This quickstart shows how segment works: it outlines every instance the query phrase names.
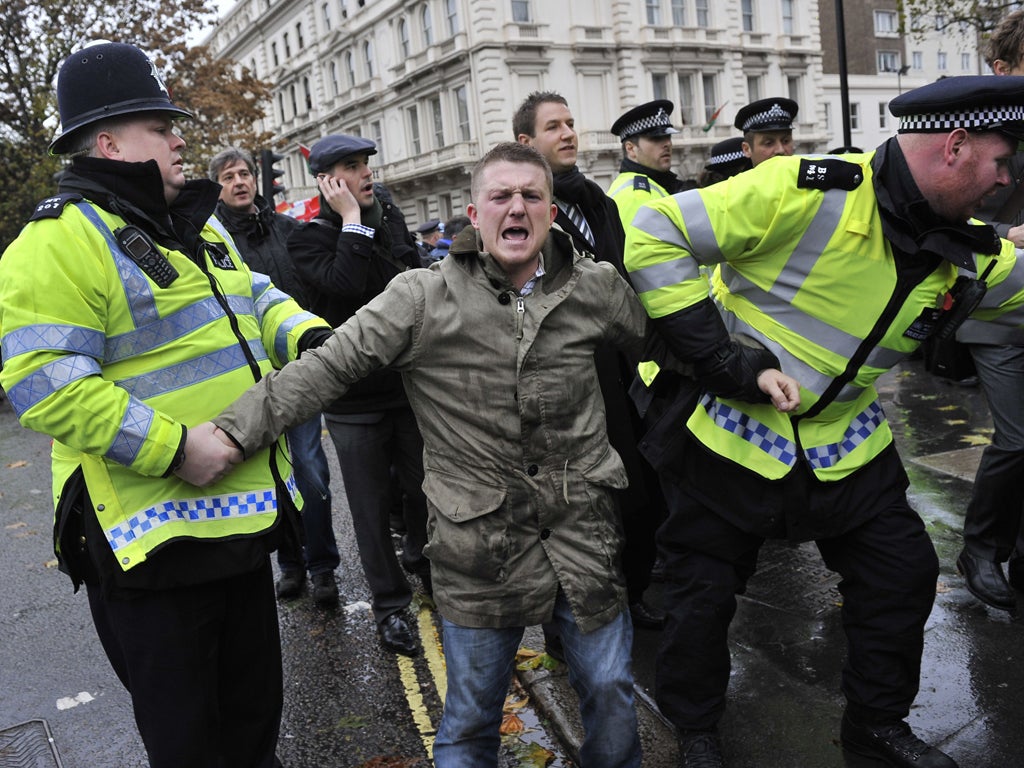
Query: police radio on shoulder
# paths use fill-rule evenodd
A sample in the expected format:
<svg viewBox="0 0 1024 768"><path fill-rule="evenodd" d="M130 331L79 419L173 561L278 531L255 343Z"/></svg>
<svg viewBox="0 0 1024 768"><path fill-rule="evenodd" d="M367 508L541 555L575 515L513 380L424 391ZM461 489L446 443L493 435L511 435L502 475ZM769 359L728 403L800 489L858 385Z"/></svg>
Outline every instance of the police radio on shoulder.
<svg viewBox="0 0 1024 768"><path fill-rule="evenodd" d="M141 229L133 225L127 225L116 230L114 234L123 252L143 270L160 288L168 288L179 275L177 271L164 255L160 253L148 235Z"/></svg>

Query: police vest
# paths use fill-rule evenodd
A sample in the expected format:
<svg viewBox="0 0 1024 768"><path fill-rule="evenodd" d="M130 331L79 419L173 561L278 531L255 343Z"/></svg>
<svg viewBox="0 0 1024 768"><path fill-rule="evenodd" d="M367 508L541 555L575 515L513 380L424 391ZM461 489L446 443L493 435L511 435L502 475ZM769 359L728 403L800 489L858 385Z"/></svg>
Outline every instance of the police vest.
<svg viewBox="0 0 1024 768"><path fill-rule="evenodd" d="M786 476L799 460L805 460L819 480L839 480L867 464L893 440L873 382L920 344L912 331L919 318L940 306L957 276L957 268L945 261L890 307L898 283L892 248L884 237L871 179L870 154L859 163L863 181L853 189L799 186L802 158L775 158L763 172L748 172L718 185L658 201L641 211L627 235L626 265L635 288L652 318L665 316L706 299L707 289L699 268L717 266L712 287L730 332L747 335L776 354L783 370L801 384L801 405L796 415L779 413L771 406L705 396L686 423L693 436L714 452L771 480ZM1016 268L1013 245L1005 240L999 256L975 256L979 269L995 258L986 305L977 314L988 319L1024 304L1024 278Z"/></svg>
<svg viewBox="0 0 1024 768"><path fill-rule="evenodd" d="M68 476L81 465L97 519L119 564L125 571L141 563L159 547L177 539L214 539L261 534L276 522L279 490L284 488L300 503L283 443L255 454L216 485L201 489L165 473L181 439L181 424L193 426L213 418L273 366L295 357L300 335L324 323L272 287L268 277L248 271L227 235L212 218L201 234L211 244L201 266L182 253L157 246L158 254L178 275L164 289L123 249L114 233L126 224L121 218L82 200L31 222L5 254L0 272L0 331L4 362L3 385L23 425L53 436L53 490L56 503Z"/></svg>

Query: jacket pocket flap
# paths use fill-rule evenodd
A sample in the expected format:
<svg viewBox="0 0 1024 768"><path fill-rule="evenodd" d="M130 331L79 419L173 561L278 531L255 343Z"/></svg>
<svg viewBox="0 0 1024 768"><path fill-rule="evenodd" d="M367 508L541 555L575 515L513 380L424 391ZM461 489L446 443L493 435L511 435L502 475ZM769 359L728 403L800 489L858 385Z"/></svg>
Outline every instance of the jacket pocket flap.
<svg viewBox="0 0 1024 768"><path fill-rule="evenodd" d="M486 484L479 481L431 470L426 470L423 489L430 502L446 518L457 523L465 522L493 512L503 504L507 492L505 487Z"/></svg>

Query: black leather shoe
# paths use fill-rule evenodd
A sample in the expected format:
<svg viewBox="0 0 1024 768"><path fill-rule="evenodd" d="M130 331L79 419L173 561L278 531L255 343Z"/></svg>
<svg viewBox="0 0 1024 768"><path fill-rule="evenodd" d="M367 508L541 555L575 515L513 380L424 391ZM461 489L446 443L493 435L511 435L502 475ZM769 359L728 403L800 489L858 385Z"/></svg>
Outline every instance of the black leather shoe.
<svg viewBox="0 0 1024 768"><path fill-rule="evenodd" d="M384 619L378 626L378 632L381 645L387 650L410 657L418 655L419 648L407 621L401 613L395 613Z"/></svg>
<svg viewBox="0 0 1024 768"><path fill-rule="evenodd" d="M1007 564L1007 579L1011 587L1018 591L1024 591L1024 556L1015 555L1011 556Z"/></svg>
<svg viewBox="0 0 1024 768"><path fill-rule="evenodd" d="M549 630L547 626L543 626L543 633L545 644L545 653L552 658L559 662L565 663L564 650L561 638L557 633Z"/></svg>
<svg viewBox="0 0 1024 768"><path fill-rule="evenodd" d="M681 761L681 768L724 768L725 764L721 753L719 740L716 731L682 731L679 740Z"/></svg>
<svg viewBox="0 0 1024 768"><path fill-rule="evenodd" d="M336 581L333 571L322 572L311 576L312 588L312 595L315 602L319 605L325 607L336 607L339 601L339 595Z"/></svg>
<svg viewBox="0 0 1024 768"><path fill-rule="evenodd" d="M1016 599L1003 573L1001 564L979 558L964 549L957 558L957 569L964 576L966 586L970 593L983 602L995 608L1008 611L1016 609Z"/></svg>
<svg viewBox="0 0 1024 768"><path fill-rule="evenodd" d="M855 754L880 760L896 768L958 768L958 764L943 752L919 739L905 721L898 721L879 724L856 724L844 713L841 728L841 742L844 749Z"/></svg>
<svg viewBox="0 0 1024 768"><path fill-rule="evenodd" d="M666 620L665 613L651 606L642 599L629 605L629 609L633 625L638 628L657 630L663 628Z"/></svg>
<svg viewBox="0 0 1024 768"><path fill-rule="evenodd" d="M304 571L298 570L284 570L276 585L276 594L278 598L285 599L295 598L301 594L304 588L305 582L305 575Z"/></svg>

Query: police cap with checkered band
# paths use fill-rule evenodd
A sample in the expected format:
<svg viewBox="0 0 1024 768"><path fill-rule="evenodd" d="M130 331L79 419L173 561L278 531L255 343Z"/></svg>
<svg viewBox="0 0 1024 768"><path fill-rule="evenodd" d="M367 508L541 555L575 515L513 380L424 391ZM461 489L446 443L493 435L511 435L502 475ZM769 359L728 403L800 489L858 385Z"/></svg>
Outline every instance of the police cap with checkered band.
<svg viewBox="0 0 1024 768"><path fill-rule="evenodd" d="M72 137L79 129L107 118L141 112L158 112L177 117L191 118L192 114L172 103L169 94L154 64L144 52L134 45L104 41L97 41L69 55L62 64L58 74L56 89L60 123L57 133L49 147L50 154L58 155L68 152Z"/></svg>
<svg viewBox="0 0 1024 768"><path fill-rule="evenodd" d="M958 129L973 131L997 131L1024 142L1024 76L971 75L945 78L904 93L890 101L889 110L899 121L898 133L943 133Z"/></svg>
<svg viewBox="0 0 1024 768"><path fill-rule="evenodd" d="M678 129L674 128L671 123L670 116L674 107L671 101L665 100L654 100L631 109L618 118L609 130L623 142L640 136L651 138L657 138L679 133Z"/></svg>
<svg viewBox="0 0 1024 768"><path fill-rule="evenodd" d="M751 159L742 152L743 137L732 137L719 142L712 147L710 156L705 167L710 170L729 176L748 170L752 167Z"/></svg>
<svg viewBox="0 0 1024 768"><path fill-rule="evenodd" d="M758 100L746 105L737 112L734 124L736 128L742 132L790 131L799 109L797 102L791 99L782 97L773 97Z"/></svg>

